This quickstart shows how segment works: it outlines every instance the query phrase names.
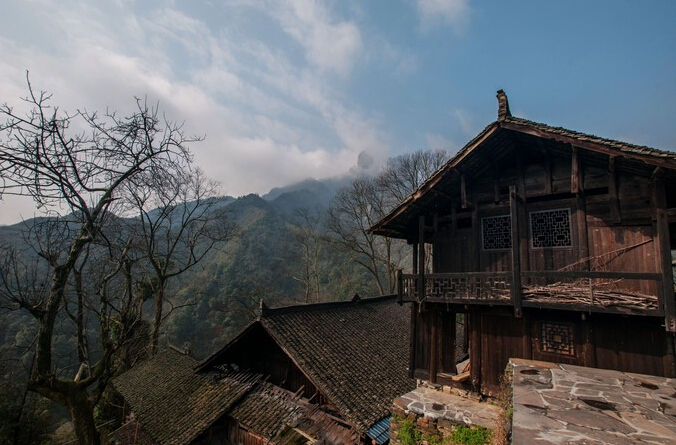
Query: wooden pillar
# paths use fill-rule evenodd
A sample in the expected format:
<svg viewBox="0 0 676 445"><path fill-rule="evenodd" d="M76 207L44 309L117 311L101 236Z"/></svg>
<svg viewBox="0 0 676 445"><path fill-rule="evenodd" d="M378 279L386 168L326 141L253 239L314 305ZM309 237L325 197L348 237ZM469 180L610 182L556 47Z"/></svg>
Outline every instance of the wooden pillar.
<svg viewBox="0 0 676 445"><path fill-rule="evenodd" d="M403 295L404 291L403 280L403 272L400 268L397 271L397 297L398 295L397 301L400 306L403 304Z"/></svg>
<svg viewBox="0 0 676 445"><path fill-rule="evenodd" d="M545 165L546 177L544 187L545 185L545 195L549 195L553 193L553 181L552 164L549 150L544 149L545 157Z"/></svg>
<svg viewBox="0 0 676 445"><path fill-rule="evenodd" d="M492 160L492 173L493 177L494 197L494 202L495 204L499 204L500 200L500 194L499 173L499 169L497 164L495 160Z"/></svg>
<svg viewBox="0 0 676 445"><path fill-rule="evenodd" d="M415 302L411 304L411 319L409 341L409 361L408 372L409 378L413 378L415 373L416 361L415 349L417 328L418 303Z"/></svg>
<svg viewBox="0 0 676 445"><path fill-rule="evenodd" d="M666 211L666 197L664 179L664 174L662 168L657 168L653 174L652 200L653 202L654 214L656 258L659 272L662 274L660 298L660 307L663 307L665 314L665 324L667 332L676 332L676 305L673 286L673 275L670 244L669 227Z"/></svg>
<svg viewBox="0 0 676 445"><path fill-rule="evenodd" d="M594 335L592 319L590 321L591 314L586 314L582 313L582 321L583 341L582 352L584 361L583 365L587 367L597 367L596 350L596 343Z"/></svg>
<svg viewBox="0 0 676 445"><path fill-rule="evenodd" d="M621 224L621 213L618 195L617 177L616 170L616 156L609 156L608 175L608 198L610 210L611 221L617 224Z"/></svg>
<svg viewBox="0 0 676 445"><path fill-rule="evenodd" d="M425 293L425 218L424 214L419 216L418 239L418 263L417 267L418 281L418 301L423 302L426 296Z"/></svg>
<svg viewBox="0 0 676 445"><path fill-rule="evenodd" d="M577 228L578 236L578 257L586 260L586 269L589 270L590 266L588 259L589 255L588 230L586 214L586 202L584 192L583 167L577 147L571 146L572 153L571 180L571 193L576 194L576 207L575 224Z"/></svg>
<svg viewBox="0 0 676 445"><path fill-rule="evenodd" d="M466 179L464 174L461 174L460 179L460 184L461 204L461 208L466 210L467 206L467 194L466 183Z"/></svg>
<svg viewBox="0 0 676 445"><path fill-rule="evenodd" d="M439 338L438 326L439 320L439 311L435 308L430 315L430 345L429 368L429 381L436 384L437 378L438 348Z"/></svg>
<svg viewBox="0 0 676 445"><path fill-rule="evenodd" d="M481 369L482 365L481 354L481 313L478 309L473 309L467 314L468 318L470 334L469 345L470 367L470 376L472 384L476 390L479 390L481 384L482 376Z"/></svg>
<svg viewBox="0 0 676 445"><path fill-rule="evenodd" d="M571 194L578 194L582 189L583 185L581 180L580 169L580 162L579 155L577 147L571 145L572 154L571 165L571 181L570 179L571 187Z"/></svg>
<svg viewBox="0 0 676 445"><path fill-rule="evenodd" d="M512 246L511 250L512 262L511 293L511 298L515 316L522 317L522 298L521 275L520 248L519 225L519 202L520 198L517 193L515 186L510 186L510 206L511 228L511 238Z"/></svg>

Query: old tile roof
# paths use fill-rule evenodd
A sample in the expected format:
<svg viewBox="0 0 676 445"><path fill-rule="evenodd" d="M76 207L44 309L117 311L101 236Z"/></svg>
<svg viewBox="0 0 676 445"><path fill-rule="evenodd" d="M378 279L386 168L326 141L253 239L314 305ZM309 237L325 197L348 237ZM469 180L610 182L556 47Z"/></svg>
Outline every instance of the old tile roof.
<svg viewBox="0 0 676 445"><path fill-rule="evenodd" d="M307 406L297 397L285 390L269 383L261 382L254 388L235 406L229 411L228 415L250 430L267 439L273 439L280 435L287 425L295 425L307 413Z"/></svg>
<svg viewBox="0 0 676 445"><path fill-rule="evenodd" d="M393 398L410 390L416 385L408 376L408 347L410 327L410 308L399 306L393 295L347 302L296 306L265 311L259 321L280 346L296 364L336 406L341 414L362 433L366 432L371 426L389 413L388 409Z"/></svg>
<svg viewBox="0 0 676 445"><path fill-rule="evenodd" d="M401 217L417 204L423 205L439 187L440 183L453 177L452 173L459 169L468 169L468 160L477 149L501 145L507 133L528 135L556 144L572 145L593 152L620 157L647 165L664 168L676 172L676 153L672 152L610 139L532 121L512 116L504 92L500 89L498 93L499 105L498 120L491 123L457 152L453 157L416 190L387 215L371 227L371 232L385 236L404 237L403 227L412 221ZM442 195L446 192L440 191Z"/></svg>
<svg viewBox="0 0 676 445"><path fill-rule="evenodd" d="M219 418L255 385L261 376L244 373L234 373L208 372L196 374L193 369L199 362L170 348L160 352L113 380L113 386L123 397L146 432L160 445L183 445L191 442Z"/></svg>

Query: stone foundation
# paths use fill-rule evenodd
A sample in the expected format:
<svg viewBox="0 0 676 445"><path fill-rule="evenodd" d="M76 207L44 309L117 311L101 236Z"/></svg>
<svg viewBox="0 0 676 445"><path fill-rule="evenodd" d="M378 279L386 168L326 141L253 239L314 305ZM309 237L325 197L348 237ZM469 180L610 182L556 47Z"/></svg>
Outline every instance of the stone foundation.
<svg viewBox="0 0 676 445"><path fill-rule="evenodd" d="M411 444L438 445L444 443L453 443L446 441L459 425L487 428L493 431L496 427L501 414L500 408L493 404L479 401L478 397L469 397L451 393L451 389L433 388L421 385L419 388L396 399L391 410L392 414L390 436L392 445L407 445Z"/></svg>

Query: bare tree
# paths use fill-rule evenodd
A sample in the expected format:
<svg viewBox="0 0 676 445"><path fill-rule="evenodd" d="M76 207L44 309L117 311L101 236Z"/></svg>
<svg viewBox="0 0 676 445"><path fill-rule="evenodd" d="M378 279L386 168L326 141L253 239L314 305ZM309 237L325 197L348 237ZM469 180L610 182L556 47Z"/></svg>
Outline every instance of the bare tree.
<svg viewBox="0 0 676 445"><path fill-rule="evenodd" d="M8 308L24 310L31 314L37 324L37 338L33 349L34 361L27 384L29 389L65 406L70 414L80 444L100 444L100 438L94 422L93 409L111 374L112 356L122 346L138 321L137 302L134 298L134 288L129 279L135 258L130 254L133 245L119 237L115 213L124 214L137 203L128 199L127 191L136 186L145 186L147 177L166 178L180 177L192 162L186 144L199 139L185 136L181 127L160 117L156 108L137 98L135 111L125 118L111 112L104 115L85 111L68 114L50 106L51 95L34 91L29 82L26 103L30 109L24 114L5 104L0 107L0 169L2 193L31 196L39 209L56 218L45 222L32 239L37 261L48 279L43 285L21 269L26 257L9 251L11 261L3 264L5 281L0 284L0 298ZM86 367L89 372L68 375L71 368L58 368L53 358L56 320L68 319L65 308L72 304L75 324L84 310L97 319L97 334L75 336L77 351L86 350L85 338L96 339L98 352L94 361L83 353L75 360L92 360ZM86 129L79 133L72 132L75 126Z"/></svg>
<svg viewBox="0 0 676 445"><path fill-rule="evenodd" d="M291 235L294 241L300 247L300 262L302 266L302 273L299 275L294 275L293 278L304 286L305 303L309 303L314 299L315 302L319 302L321 289L320 282L320 250L323 240L323 235L321 231L321 213L318 208L312 210L307 208L300 208L295 213L296 219L292 222L291 231Z"/></svg>
<svg viewBox="0 0 676 445"><path fill-rule="evenodd" d="M231 238L235 232L235 226L227 217L226 209L220 206L217 198L218 184L205 178L201 169L186 169L174 173L173 177L164 177L156 175L145 175L141 187L137 184L129 188L128 193L135 206L135 211L138 217L131 221L138 233L140 254L147 262L148 266L142 278L142 285L146 294L152 296L154 304L154 315L152 324L150 349L153 354L157 349L161 323L170 314L164 314L164 307L167 302L166 288L170 279L182 274L198 264L213 247Z"/></svg>
<svg viewBox="0 0 676 445"><path fill-rule="evenodd" d="M351 253L353 259L371 274L381 294L394 292L396 284L396 271L402 267L407 254L401 241L374 235L368 230L411 193L423 184L446 160L446 153L442 151L417 151L390 159L385 169L376 178L360 177L347 186L339 190L329 209L328 225L334 240Z"/></svg>
<svg viewBox="0 0 676 445"><path fill-rule="evenodd" d="M367 177L361 177L352 181L352 183L338 191L328 210L328 228L333 240L350 253L353 260L368 270L373 277L378 290L382 294L393 292L396 281L394 276L395 270L392 258L392 240L388 238L381 238L374 235L369 232L370 227L378 221L384 214L384 203L385 197L378 188L375 179Z"/></svg>

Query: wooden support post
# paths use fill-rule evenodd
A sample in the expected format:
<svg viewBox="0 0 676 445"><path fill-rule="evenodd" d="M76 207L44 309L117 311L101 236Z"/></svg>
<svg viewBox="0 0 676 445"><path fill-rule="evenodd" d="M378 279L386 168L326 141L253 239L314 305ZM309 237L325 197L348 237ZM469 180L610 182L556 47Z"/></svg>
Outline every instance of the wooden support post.
<svg viewBox="0 0 676 445"><path fill-rule="evenodd" d="M589 239L586 209L586 202L584 193L578 193L575 199L576 205L575 223L577 227L578 237L578 257L582 259L586 259L586 270L590 270L589 253Z"/></svg>
<svg viewBox="0 0 676 445"><path fill-rule="evenodd" d="M616 156L610 156L608 170L609 168L608 189L608 196L611 219L615 224L621 224L621 216L620 205L618 197L617 177L616 170Z"/></svg>
<svg viewBox="0 0 676 445"><path fill-rule="evenodd" d="M430 345L429 368L429 381L435 384L437 379L438 347L439 336L438 333L439 311L435 309L430 313Z"/></svg>
<svg viewBox="0 0 676 445"><path fill-rule="evenodd" d="M545 157L545 169L546 173L545 184L544 183L545 189L545 195L549 195L553 193L553 183L552 162L550 157L550 153L548 149L544 149Z"/></svg>
<svg viewBox="0 0 676 445"><path fill-rule="evenodd" d="M500 195L499 172L499 168L495 160L492 160L492 168L494 191L494 202L495 204L499 204L500 200Z"/></svg>
<svg viewBox="0 0 676 445"><path fill-rule="evenodd" d="M469 342L470 372L471 383L477 391L481 386L482 374L481 370L482 366L481 353L482 349L481 340L482 323L480 310L473 309L468 313L466 322L469 322L470 337Z"/></svg>
<svg viewBox="0 0 676 445"><path fill-rule="evenodd" d="M398 297L397 301L400 306L403 304L403 295L404 291L403 284L403 273L401 269L397 269L397 287Z"/></svg>
<svg viewBox="0 0 676 445"><path fill-rule="evenodd" d="M420 302L424 301L426 296L425 293L425 215L419 215L418 239L418 263L417 268L418 280L418 284L417 288L418 292L418 301Z"/></svg>
<svg viewBox="0 0 676 445"><path fill-rule="evenodd" d="M414 376L416 364L415 348L417 329L418 303L415 302L411 304L411 322L410 326L409 347L409 366L408 370L409 378L413 378Z"/></svg>
<svg viewBox="0 0 676 445"><path fill-rule="evenodd" d="M582 189L581 173L579 155L577 147L571 145L572 154L571 167L571 194L578 194Z"/></svg>
<svg viewBox="0 0 676 445"><path fill-rule="evenodd" d="M510 186L509 194L510 198L511 235L512 249L511 248L512 263L511 298L515 316L522 317L522 297L521 276L520 253L519 224L519 198L515 186Z"/></svg>
<svg viewBox="0 0 676 445"><path fill-rule="evenodd" d="M665 315L665 324L667 332L676 332L676 305L673 286L673 274L670 245L669 224L665 210L666 206L666 196L664 180L664 173L661 168L657 168L653 174L653 184L652 197L654 212L656 258L658 262L659 271L662 275L660 298L660 307L663 307Z"/></svg>
<svg viewBox="0 0 676 445"><path fill-rule="evenodd" d="M460 178L460 182L461 204L461 208L466 210L467 206L467 194L466 183L466 179L464 174L461 174Z"/></svg>

